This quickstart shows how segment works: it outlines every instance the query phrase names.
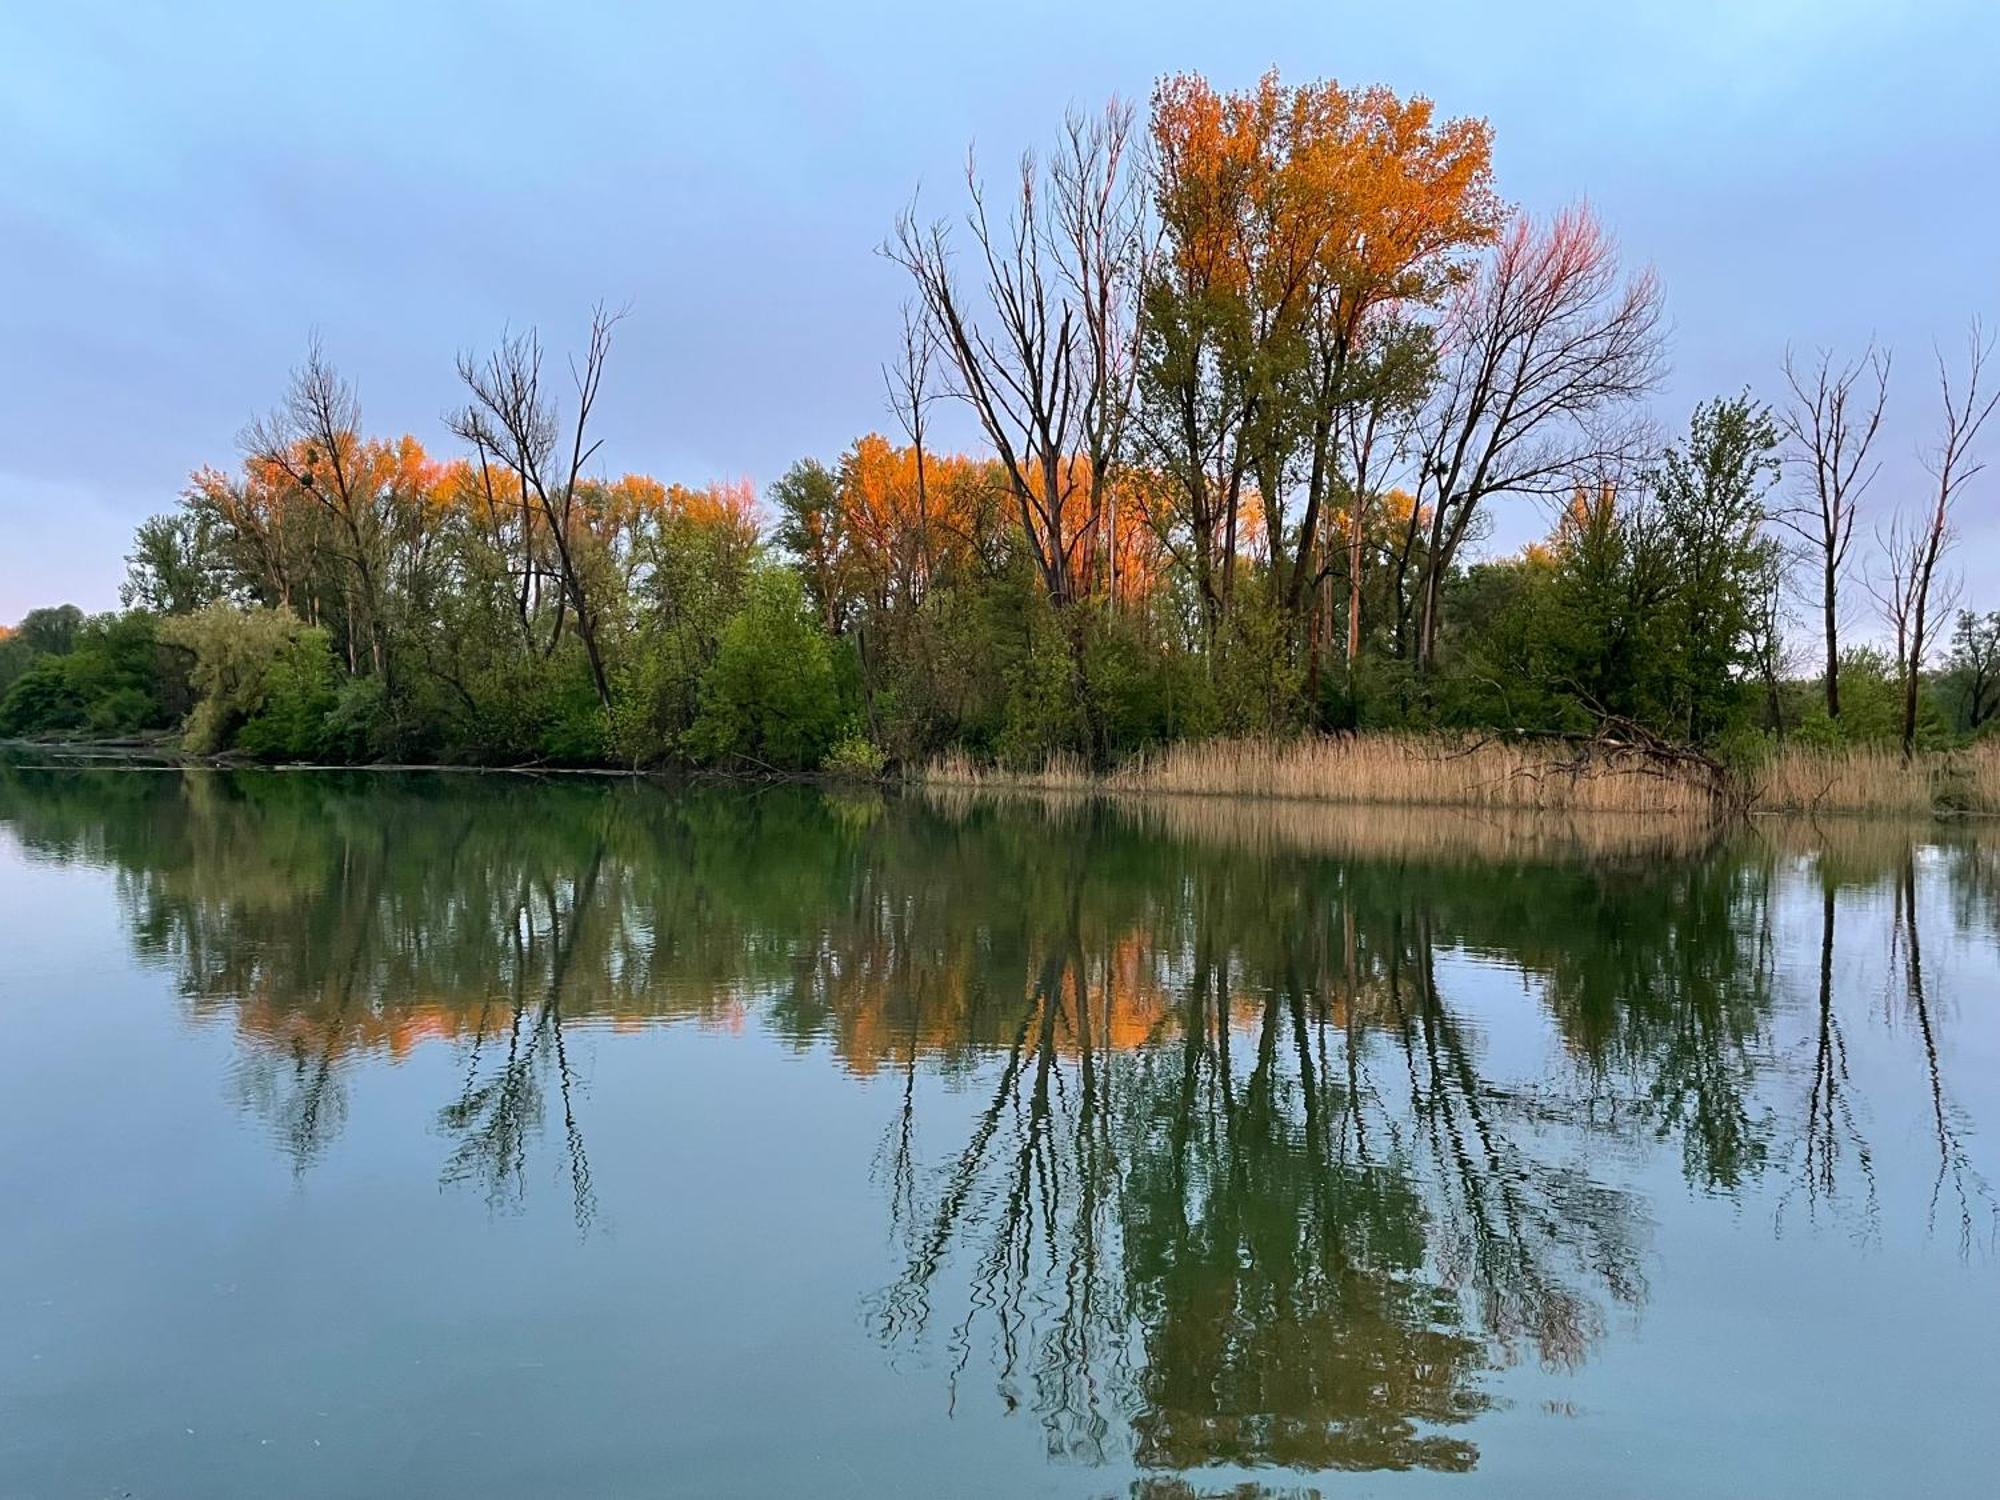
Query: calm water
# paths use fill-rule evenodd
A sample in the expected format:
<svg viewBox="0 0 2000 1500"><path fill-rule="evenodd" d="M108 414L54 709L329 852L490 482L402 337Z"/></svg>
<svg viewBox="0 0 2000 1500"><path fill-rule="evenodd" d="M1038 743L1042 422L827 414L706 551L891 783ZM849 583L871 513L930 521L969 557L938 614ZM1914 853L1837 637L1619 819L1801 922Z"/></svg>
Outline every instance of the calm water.
<svg viewBox="0 0 2000 1500"><path fill-rule="evenodd" d="M635 1496L1989 1496L1999 1490L2000 841L1928 828L1760 829L1715 846L1634 824L1585 828L1206 802L1132 811L499 779L0 770L0 1496Z"/></svg>

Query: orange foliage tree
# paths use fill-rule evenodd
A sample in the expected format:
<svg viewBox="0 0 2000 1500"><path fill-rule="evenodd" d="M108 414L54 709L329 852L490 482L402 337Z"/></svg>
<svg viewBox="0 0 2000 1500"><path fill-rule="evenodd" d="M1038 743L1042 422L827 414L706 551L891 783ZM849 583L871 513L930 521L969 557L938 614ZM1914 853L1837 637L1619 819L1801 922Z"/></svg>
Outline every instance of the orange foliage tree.
<svg viewBox="0 0 2000 1500"><path fill-rule="evenodd" d="M1353 494L1377 425L1364 415L1409 399L1411 360L1388 355L1414 338L1408 315L1435 302L1466 275L1468 254L1492 239L1502 211L1491 187L1490 130L1481 119L1438 120L1430 100L1324 82L1288 87L1270 73L1249 90L1223 94L1195 74L1164 79L1153 99L1154 184L1164 245L1145 289L1141 435L1152 459L1173 482L1172 536L1177 557L1189 568L1211 628L1227 608L1243 543L1245 496L1259 497L1275 597L1296 617L1326 572L1322 517L1343 490ZM1352 567L1369 496L1349 501Z"/></svg>

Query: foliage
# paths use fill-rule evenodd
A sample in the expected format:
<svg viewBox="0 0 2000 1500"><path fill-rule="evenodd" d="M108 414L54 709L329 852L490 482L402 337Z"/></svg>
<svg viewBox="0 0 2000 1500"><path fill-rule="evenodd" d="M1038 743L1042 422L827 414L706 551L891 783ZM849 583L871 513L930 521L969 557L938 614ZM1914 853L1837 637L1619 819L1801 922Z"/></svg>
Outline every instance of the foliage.
<svg viewBox="0 0 2000 1500"><path fill-rule="evenodd" d="M831 776L856 780L872 780L881 776L887 764L885 754L857 726L850 724L826 753L821 769Z"/></svg>
<svg viewBox="0 0 2000 1500"><path fill-rule="evenodd" d="M188 709L187 744L277 758L807 769L919 765L951 752L1021 768L1072 758L1100 769L1177 741L1378 728L1583 733L1617 717L1674 740L1746 753L1791 733L1814 745L1873 743L1899 714L1933 743L1988 732L2000 718L2000 615L1961 614L1941 666L1918 597L1910 530L1891 581L1903 671L1860 653L1836 724L1785 659L1786 560L1768 509L1778 427L1749 392L1698 405L1679 441L1662 444L1638 406L1661 368L1659 288L1585 207L1511 221L1493 183L1491 128L1414 95L1271 75L1233 92L1186 74L1160 83L1142 136L1128 107L1073 117L1054 157L1026 159L1013 201L962 226L989 254L955 258L944 232L904 219L888 248L918 286L889 400L902 438L864 432L837 455L802 458L757 497L746 481L690 486L602 470L591 414L617 317L598 309L570 400L541 383L542 346L532 329L459 366L468 404L447 421L460 455L363 429L359 399L315 342L271 415L250 425L236 469L200 468L172 511L141 524L127 560L128 628L66 607L35 611L0 637L0 722L17 732L120 733L172 723ZM1922 541L1926 600L1980 421L1976 364L1947 434L1952 462ZM1497 496L1549 502L1550 533L1511 555L1480 555ZM990 451L946 452L931 440L931 409L945 396L967 401ZM975 258L997 278L982 287L959 278Z"/></svg>
<svg viewBox="0 0 2000 1500"><path fill-rule="evenodd" d="M33 612L0 647L19 651L25 667L0 696L0 735L87 733L97 736L120 736L167 727L185 691L178 672L161 658L154 617L142 611L86 618L71 607Z"/></svg>
<svg viewBox="0 0 2000 1500"><path fill-rule="evenodd" d="M1956 616L1948 655L1938 688L1944 701L1954 730L1979 733L2000 722L2000 610L1980 615L1963 609Z"/></svg>
<svg viewBox="0 0 2000 1500"><path fill-rule="evenodd" d="M829 643L811 614L797 573L767 566L750 577L745 605L723 630L715 661L703 680L699 715L689 734L696 753L718 761L741 760L782 770L810 770L819 764L840 724L841 710Z"/></svg>
<svg viewBox="0 0 2000 1500"><path fill-rule="evenodd" d="M197 697L183 731L183 744L194 753L213 753L234 748L262 758L301 758L318 754L325 742L325 719L337 700L328 632L305 624L284 607L243 609L226 603L213 603L194 613L166 620L160 627L160 639L193 655L190 678Z"/></svg>

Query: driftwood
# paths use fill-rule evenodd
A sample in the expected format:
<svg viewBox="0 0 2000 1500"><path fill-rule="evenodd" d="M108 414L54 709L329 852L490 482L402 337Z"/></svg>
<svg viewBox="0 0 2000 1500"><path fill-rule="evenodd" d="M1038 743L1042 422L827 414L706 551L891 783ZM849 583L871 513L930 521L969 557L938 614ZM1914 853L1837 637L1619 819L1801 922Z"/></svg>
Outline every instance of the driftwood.
<svg viewBox="0 0 2000 1500"><path fill-rule="evenodd" d="M1589 732L1517 729L1488 732L1444 754L1443 760L1470 758L1488 745L1546 744L1559 750L1544 765L1514 769L1507 776L1540 784L1553 777L1573 781L1599 775L1647 777L1695 786L1706 792L1719 810L1734 814L1748 813L1754 794L1726 765L1699 748L1668 739L1631 718L1599 710L1597 726Z"/></svg>

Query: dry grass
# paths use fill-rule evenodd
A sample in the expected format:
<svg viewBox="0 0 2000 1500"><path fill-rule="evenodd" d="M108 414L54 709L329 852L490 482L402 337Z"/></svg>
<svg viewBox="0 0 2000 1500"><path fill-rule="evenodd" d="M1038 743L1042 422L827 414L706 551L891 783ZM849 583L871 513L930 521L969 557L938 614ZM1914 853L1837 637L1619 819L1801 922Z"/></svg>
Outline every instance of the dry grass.
<svg viewBox="0 0 2000 1500"><path fill-rule="evenodd" d="M1729 825L1708 816L1573 816L1519 809L1430 808L1384 817L1380 807L1354 803L1219 796L1176 796L1065 790L932 785L924 787L925 801L947 816L957 818L994 803L1030 810L1056 823L1082 818L1094 807L1108 803L1123 821L1145 833L1201 847L1240 850L1263 858L1290 855L1418 860L1428 863L1591 860L1653 860L1686 858L1700 854L1726 835Z"/></svg>
<svg viewBox="0 0 2000 1500"><path fill-rule="evenodd" d="M1574 814L1617 813L1709 818L1726 806L1699 768L1666 766L1640 752L1596 747L1586 756L1567 745L1532 741L1467 741L1441 737L1374 735L1283 740L1218 740L1170 746L1098 774L1074 759L1056 758L1034 772L1007 771L952 754L930 765L921 779L930 787L1096 794L1248 797L1351 804L1382 804ZM1965 751L1926 755L1907 763L1893 750L1830 751L1788 746L1739 776L1739 804L1761 812L1929 814L1935 811L2000 813L2000 744L1990 743Z"/></svg>
<svg viewBox="0 0 2000 1500"><path fill-rule="evenodd" d="M1756 810L1801 813L1851 813L1927 815L1937 812L2000 814L2000 742L1989 741L1962 751L1923 754L1908 762L1893 748L1860 747L1837 750L1787 746L1749 774Z"/></svg>

